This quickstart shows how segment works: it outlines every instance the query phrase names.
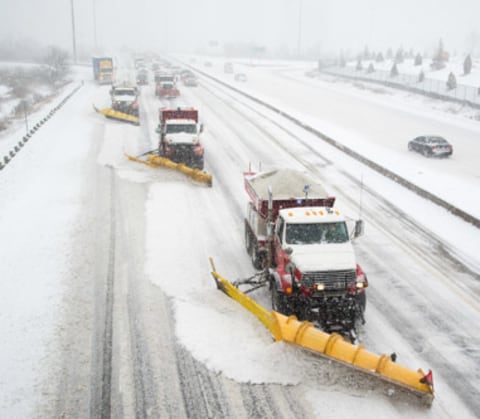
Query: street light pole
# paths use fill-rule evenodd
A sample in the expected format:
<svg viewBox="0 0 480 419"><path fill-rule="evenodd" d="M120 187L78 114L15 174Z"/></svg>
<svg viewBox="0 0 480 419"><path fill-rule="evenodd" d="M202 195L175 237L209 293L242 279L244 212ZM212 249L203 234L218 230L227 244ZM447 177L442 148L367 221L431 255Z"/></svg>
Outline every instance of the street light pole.
<svg viewBox="0 0 480 419"><path fill-rule="evenodd" d="M29 129L28 124L27 107L26 100L22 100L23 104L24 118L26 130L26 134L28 134Z"/></svg>
<svg viewBox="0 0 480 419"><path fill-rule="evenodd" d="M72 25L72 29L73 49L73 58L75 64L77 61L76 41L75 32L75 22L74 9L74 5L73 0L71 0L71 11Z"/></svg>
<svg viewBox="0 0 480 419"><path fill-rule="evenodd" d="M300 57L301 45L301 39L302 19L302 12L303 0L299 0L299 8L298 25L298 29L297 48L297 56Z"/></svg>
<svg viewBox="0 0 480 419"><path fill-rule="evenodd" d="M96 0L93 0L93 26L94 40L94 44L95 52L97 49L97 34L96 15Z"/></svg>

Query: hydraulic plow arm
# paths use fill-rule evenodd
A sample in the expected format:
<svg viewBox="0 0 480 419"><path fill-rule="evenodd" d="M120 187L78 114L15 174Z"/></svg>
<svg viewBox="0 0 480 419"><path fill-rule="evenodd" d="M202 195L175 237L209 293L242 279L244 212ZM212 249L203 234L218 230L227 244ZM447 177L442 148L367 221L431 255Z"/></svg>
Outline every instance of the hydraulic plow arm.
<svg viewBox="0 0 480 419"><path fill-rule="evenodd" d="M167 158L161 157L151 154L146 155L146 161L130 155L126 154L124 155L129 159L141 163L154 168L158 168L163 167L181 172L195 181L206 184L211 187L212 185L212 176L198 169L193 169L182 163L176 163L172 161Z"/></svg>
<svg viewBox="0 0 480 419"><path fill-rule="evenodd" d="M212 270L212 275L219 289L239 303L253 314L269 329L276 341L284 341L301 347L325 357L369 374L389 383L412 392L428 405L432 403L434 396L432 373L425 374L421 369L414 371L395 363L392 357L384 354L380 356L367 351L363 345L354 345L346 341L338 334L328 334L314 327L312 323L299 321L295 316L288 317L277 312L267 310L238 289L231 283L216 272L212 259L210 259Z"/></svg>

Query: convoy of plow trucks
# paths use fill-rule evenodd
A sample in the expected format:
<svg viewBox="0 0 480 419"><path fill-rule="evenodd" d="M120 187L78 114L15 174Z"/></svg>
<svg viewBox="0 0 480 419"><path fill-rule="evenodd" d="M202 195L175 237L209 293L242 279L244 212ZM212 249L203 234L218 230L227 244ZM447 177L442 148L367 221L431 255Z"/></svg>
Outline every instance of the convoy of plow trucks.
<svg viewBox="0 0 480 419"><path fill-rule="evenodd" d="M335 203L335 197L328 194L323 185L307 173L285 168L256 173L249 171L243 174L244 185L248 198L244 224L245 247L256 273L249 278L231 283L217 272L211 259L212 275L218 288L256 316L268 329L276 341L284 341L300 347L400 388L405 389L430 405L434 396L432 372L414 371L397 364L395 354L378 356L367 351L358 341L361 327L366 321L365 316L368 282L367 277L357 260L352 243L363 234L363 221L348 217ZM203 124L199 122L199 111L193 107L163 106L159 108L158 148L137 156L125 154L128 159L151 167L177 171L199 183L212 187L212 176L204 171L204 151L201 139ZM139 125L138 87L124 83L113 84L110 91L112 108L94 109L110 119ZM164 61L152 63L155 96L160 99L175 98L180 94L176 85L177 77ZM247 295L257 290L268 292L272 310L263 307ZM138 79L147 80L146 62L138 58L135 62ZM195 76L191 70L178 70L185 85L196 85Z"/></svg>

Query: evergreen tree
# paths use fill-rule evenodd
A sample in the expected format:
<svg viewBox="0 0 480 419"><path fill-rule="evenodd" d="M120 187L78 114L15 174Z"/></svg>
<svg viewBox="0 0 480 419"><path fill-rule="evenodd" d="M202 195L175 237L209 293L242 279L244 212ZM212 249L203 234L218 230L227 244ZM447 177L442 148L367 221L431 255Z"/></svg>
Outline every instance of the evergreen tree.
<svg viewBox="0 0 480 419"><path fill-rule="evenodd" d="M465 58L463 66L465 75L470 74L472 67L472 60L470 54Z"/></svg>
<svg viewBox="0 0 480 419"><path fill-rule="evenodd" d="M374 66L372 62L371 61L367 69L367 73L373 73L375 71Z"/></svg>
<svg viewBox="0 0 480 419"><path fill-rule="evenodd" d="M365 46L363 53L363 59L366 60L370 59L370 52L368 46Z"/></svg>
<svg viewBox="0 0 480 419"><path fill-rule="evenodd" d="M384 60L383 54L381 52L377 52L379 53L376 55L375 61L378 62L383 62Z"/></svg>
<svg viewBox="0 0 480 419"><path fill-rule="evenodd" d="M448 90L451 90L456 88L457 86L456 78L452 71L451 73L450 71L447 82L447 86Z"/></svg>
<svg viewBox="0 0 480 419"><path fill-rule="evenodd" d="M425 78L425 74L424 74L423 70L421 70L418 76L418 81L419 83L423 82Z"/></svg>
<svg viewBox="0 0 480 419"><path fill-rule="evenodd" d="M414 65L417 66L422 65L423 61L423 60L422 56L418 53L417 54L415 57L414 61Z"/></svg>
<svg viewBox="0 0 480 419"><path fill-rule="evenodd" d="M399 73L397 68L397 64L395 63L394 63L391 69L390 74L391 77L395 77L398 76Z"/></svg>
<svg viewBox="0 0 480 419"><path fill-rule="evenodd" d="M402 48L399 48L396 53L395 56L395 63L398 64L403 63L404 61L404 53Z"/></svg>

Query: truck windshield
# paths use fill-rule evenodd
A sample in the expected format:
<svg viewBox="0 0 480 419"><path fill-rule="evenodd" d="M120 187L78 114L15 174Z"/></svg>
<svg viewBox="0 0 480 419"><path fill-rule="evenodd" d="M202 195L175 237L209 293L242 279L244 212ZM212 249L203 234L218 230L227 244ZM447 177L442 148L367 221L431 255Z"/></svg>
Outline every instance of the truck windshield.
<svg viewBox="0 0 480 419"><path fill-rule="evenodd" d="M168 134L175 133L179 133L196 134L197 132L197 128L195 124L167 124L166 129L166 133Z"/></svg>
<svg viewBox="0 0 480 419"><path fill-rule="evenodd" d="M116 96L136 96L135 91L132 89L115 89L113 93Z"/></svg>
<svg viewBox="0 0 480 419"><path fill-rule="evenodd" d="M290 223L286 225L285 242L292 245L303 245L329 243L344 243L349 240L347 228L345 222L337 222L335 223L308 223L296 224Z"/></svg>

